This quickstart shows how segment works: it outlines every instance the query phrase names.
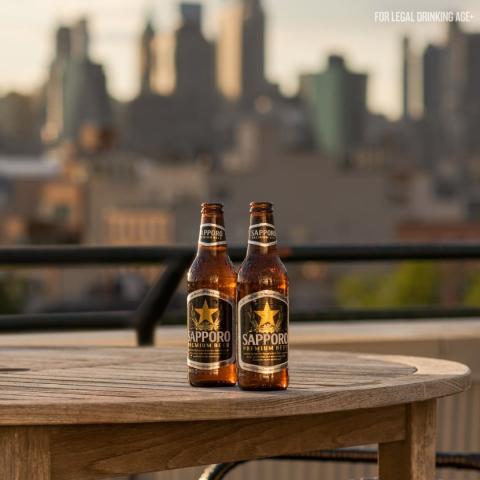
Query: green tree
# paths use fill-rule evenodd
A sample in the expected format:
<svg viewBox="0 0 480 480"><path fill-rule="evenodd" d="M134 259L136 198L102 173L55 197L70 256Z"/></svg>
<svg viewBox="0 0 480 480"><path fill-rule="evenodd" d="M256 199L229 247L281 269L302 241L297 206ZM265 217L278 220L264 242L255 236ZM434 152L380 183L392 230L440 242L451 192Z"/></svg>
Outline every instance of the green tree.
<svg viewBox="0 0 480 480"><path fill-rule="evenodd" d="M474 272L469 275L464 294L463 301L464 305L471 307L480 307L480 272Z"/></svg>
<svg viewBox="0 0 480 480"><path fill-rule="evenodd" d="M8 273L1 276L0 279L0 314L9 314L18 313L20 311L26 296L26 284L25 280L13 274Z"/></svg>
<svg viewBox="0 0 480 480"><path fill-rule="evenodd" d="M428 262L406 262L387 274L361 274L350 275L339 280L336 287L336 294L337 302L340 306L354 308L370 308L409 307L435 304L439 301L440 285L440 273L438 265Z"/></svg>

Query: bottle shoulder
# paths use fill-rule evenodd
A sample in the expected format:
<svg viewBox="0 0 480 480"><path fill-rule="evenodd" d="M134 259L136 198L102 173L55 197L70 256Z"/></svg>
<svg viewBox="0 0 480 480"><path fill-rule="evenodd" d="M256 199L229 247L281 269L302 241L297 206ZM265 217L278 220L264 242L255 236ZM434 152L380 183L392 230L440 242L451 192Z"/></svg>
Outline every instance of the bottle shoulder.
<svg viewBox="0 0 480 480"><path fill-rule="evenodd" d="M279 256L261 255L251 255L246 257L238 272L238 282L248 282L253 280L258 281L263 278L277 278L282 282L288 282L288 275L285 267Z"/></svg>
<svg viewBox="0 0 480 480"><path fill-rule="evenodd" d="M197 255L193 261L187 273L187 279L189 282L198 281L204 281L210 278L212 282L216 283L220 278L231 281L232 279L236 281L237 275L234 266L227 254L215 256L207 255Z"/></svg>

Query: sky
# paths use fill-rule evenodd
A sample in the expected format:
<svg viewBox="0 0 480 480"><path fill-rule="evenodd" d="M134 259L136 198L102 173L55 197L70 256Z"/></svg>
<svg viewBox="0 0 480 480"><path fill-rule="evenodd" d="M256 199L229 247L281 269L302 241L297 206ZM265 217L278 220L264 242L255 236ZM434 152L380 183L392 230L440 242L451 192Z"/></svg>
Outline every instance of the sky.
<svg viewBox="0 0 480 480"><path fill-rule="evenodd" d="M469 11L473 16L473 21L463 24L466 31L480 31L480 2L476 0L325 0L263 0L267 16L267 75L270 80L280 84L282 91L288 94L294 93L297 87L298 75L303 72L318 71L324 67L330 53L344 54L349 68L369 74L368 93L369 109L393 117L400 115L401 101L401 39L403 35L409 35L414 50L420 55L426 43L443 43L447 27L441 23L375 23L375 11L433 11L444 10ZM92 42L92 58L105 66L109 89L114 96L122 100L133 98L138 90L138 38L144 24L146 12L152 11L158 31L169 31L175 28L178 19L177 12L179 0L4 0L0 6L0 95L11 89L28 93L43 83L53 52L54 30L58 24L73 22L81 16L89 17ZM200 0L204 7L204 32L209 39L215 39L220 9L228 0Z"/></svg>

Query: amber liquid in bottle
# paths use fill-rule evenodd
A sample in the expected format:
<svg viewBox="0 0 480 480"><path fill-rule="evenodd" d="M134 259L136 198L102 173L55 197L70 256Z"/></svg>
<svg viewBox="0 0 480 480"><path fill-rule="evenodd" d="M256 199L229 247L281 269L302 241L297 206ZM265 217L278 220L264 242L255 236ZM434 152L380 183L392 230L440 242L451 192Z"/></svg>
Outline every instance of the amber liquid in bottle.
<svg viewBox="0 0 480 480"><path fill-rule="evenodd" d="M197 254L188 272L187 279L188 296L187 301L188 335L188 374L190 385L199 387L234 386L237 380L235 360L236 355L235 342L235 303L237 275L227 253L227 247L223 214L223 205L218 203L203 203L201 211L201 223Z"/></svg>
<svg viewBox="0 0 480 480"><path fill-rule="evenodd" d="M237 351L238 361L238 385L245 390L282 390L288 387L288 292L289 284L286 270L278 255L272 203L266 202L252 202L250 206L250 223L247 255L238 273L237 303L238 345Z"/></svg>

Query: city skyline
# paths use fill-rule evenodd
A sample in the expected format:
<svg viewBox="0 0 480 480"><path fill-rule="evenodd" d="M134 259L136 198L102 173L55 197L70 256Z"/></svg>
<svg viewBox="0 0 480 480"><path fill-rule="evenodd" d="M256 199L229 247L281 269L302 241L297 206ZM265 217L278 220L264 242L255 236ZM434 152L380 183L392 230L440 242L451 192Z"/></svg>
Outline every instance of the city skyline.
<svg viewBox="0 0 480 480"><path fill-rule="evenodd" d="M372 0L353 6L344 1L337 2L327 13L323 6L308 0L300 0L306 8L295 8L285 0L264 0L267 17L267 75L270 81L279 82L283 91L289 94L296 92L298 77L301 73L319 69L325 65L329 53L339 53L345 55L348 65L354 69L368 73L370 77L368 103L371 110L397 117L401 114L401 35L411 35L413 48L419 52L429 42L442 42L446 32L445 24L374 24L374 11L385 8L380 1ZM93 58L105 65L109 89L113 97L128 101L138 93L138 39L144 24L147 11L152 11L157 28L162 31L170 31L176 26L179 2L174 0L151 1L133 5L123 0L106 0L100 3L92 0L71 0L61 3L57 0L48 0L42 3L32 0L22 0L14 5L2 6L0 20L0 61L9 67L3 71L0 80L0 95L12 89L29 93L42 84L53 52L53 39L55 28L59 23L68 22L83 15L88 17L91 25ZM219 0L205 0L200 2L205 8L204 30L209 39L217 38L219 13L224 2ZM389 9L434 9L451 8L446 0L435 1L425 0L420 4L404 0L390 3ZM467 31L477 29L480 16L480 7L470 0L456 1L456 10L470 10L474 15L474 22L462 26ZM34 40L37 48L32 51L31 44Z"/></svg>

